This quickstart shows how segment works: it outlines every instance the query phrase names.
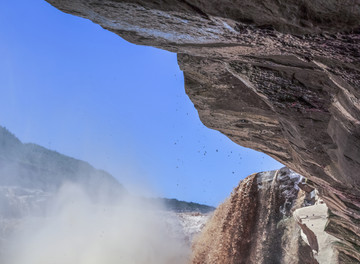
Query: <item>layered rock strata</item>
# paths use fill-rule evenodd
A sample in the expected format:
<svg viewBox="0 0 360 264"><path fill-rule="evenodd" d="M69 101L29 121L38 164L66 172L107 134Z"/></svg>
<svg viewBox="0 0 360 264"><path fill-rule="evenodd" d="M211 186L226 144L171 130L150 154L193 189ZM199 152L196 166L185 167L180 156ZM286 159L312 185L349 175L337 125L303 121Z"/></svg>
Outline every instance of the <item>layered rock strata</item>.
<svg viewBox="0 0 360 264"><path fill-rule="evenodd" d="M202 121L206 126L218 130L240 145L264 152L308 178L318 190L331 212L326 231L339 238L340 257L347 263L360 260L360 112L360 0L343 1L335 0L305 0L301 1L253 0L217 1L211 0L46 0L64 12L87 18L133 43L153 46L178 53L178 60L185 77L185 89L198 111Z"/></svg>

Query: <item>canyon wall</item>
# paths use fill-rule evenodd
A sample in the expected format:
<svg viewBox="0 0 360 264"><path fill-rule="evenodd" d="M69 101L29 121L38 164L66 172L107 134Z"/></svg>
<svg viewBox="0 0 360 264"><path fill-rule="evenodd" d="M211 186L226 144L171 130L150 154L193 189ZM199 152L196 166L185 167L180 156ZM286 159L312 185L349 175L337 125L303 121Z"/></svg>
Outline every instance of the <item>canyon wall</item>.
<svg viewBox="0 0 360 264"><path fill-rule="evenodd" d="M50 4L67 13L87 18L133 43L152 46L178 53L178 62L184 73L186 91L196 108L203 123L210 128L218 130L240 145L264 152L309 179L309 183L316 187L331 212L326 231L338 238L339 259L344 263L356 263L360 262L360 104L360 0L301 0L280 1L276 0L219 0L67 0L47 0Z"/></svg>

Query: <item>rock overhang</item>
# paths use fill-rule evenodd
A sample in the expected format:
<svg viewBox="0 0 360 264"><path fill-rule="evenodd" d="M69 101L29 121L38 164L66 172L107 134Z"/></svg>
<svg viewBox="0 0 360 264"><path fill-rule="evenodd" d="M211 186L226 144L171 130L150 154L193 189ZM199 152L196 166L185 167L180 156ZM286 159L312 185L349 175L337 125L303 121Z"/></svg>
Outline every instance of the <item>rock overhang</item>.
<svg viewBox="0 0 360 264"><path fill-rule="evenodd" d="M284 2L272 0L252 1L158 0L154 1L136 0L47 0L62 11L89 19L107 29L136 44L149 45L178 53L179 65L184 72L186 92L198 110L200 118L206 126L218 130L240 145L264 152L308 178L318 190L332 212L330 231L352 250L346 250L360 261L360 243L358 222L360 218L360 73L360 0L344 2L337 0L296 1L292 0ZM350 232L355 233L357 238L345 235ZM345 228L349 232L337 232Z"/></svg>

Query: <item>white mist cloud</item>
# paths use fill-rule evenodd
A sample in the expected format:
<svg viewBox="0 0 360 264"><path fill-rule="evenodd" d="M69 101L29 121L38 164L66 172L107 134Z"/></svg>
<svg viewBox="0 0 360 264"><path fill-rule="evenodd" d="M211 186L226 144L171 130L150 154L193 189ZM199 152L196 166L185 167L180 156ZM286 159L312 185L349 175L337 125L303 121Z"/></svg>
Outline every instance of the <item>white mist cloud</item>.
<svg viewBox="0 0 360 264"><path fill-rule="evenodd" d="M147 204L138 201L133 198L123 198L114 202L110 205L103 202L95 202L80 188L73 185L65 185L49 204L46 215L42 217L28 217L24 220L6 246L6 252L3 264L182 264L187 262L188 249L179 239L172 236L169 226L161 213L153 207L149 209Z"/></svg>

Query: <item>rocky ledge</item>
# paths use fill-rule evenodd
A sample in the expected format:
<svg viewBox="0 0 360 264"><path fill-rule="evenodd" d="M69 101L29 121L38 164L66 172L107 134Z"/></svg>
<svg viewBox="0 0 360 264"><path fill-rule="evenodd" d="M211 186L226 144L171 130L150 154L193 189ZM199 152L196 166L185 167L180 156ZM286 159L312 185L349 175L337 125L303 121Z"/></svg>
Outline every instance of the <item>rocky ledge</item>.
<svg viewBox="0 0 360 264"><path fill-rule="evenodd" d="M240 145L264 152L307 178L317 189L330 210L330 218L325 230L338 238L339 259L345 263L360 262L360 104L360 1L318 0L289 1L266 0L219 0L71 0L46 0L64 12L87 18L133 43L153 46L178 53L178 60L185 77L185 89L198 111L202 121L206 126L218 130Z"/></svg>

